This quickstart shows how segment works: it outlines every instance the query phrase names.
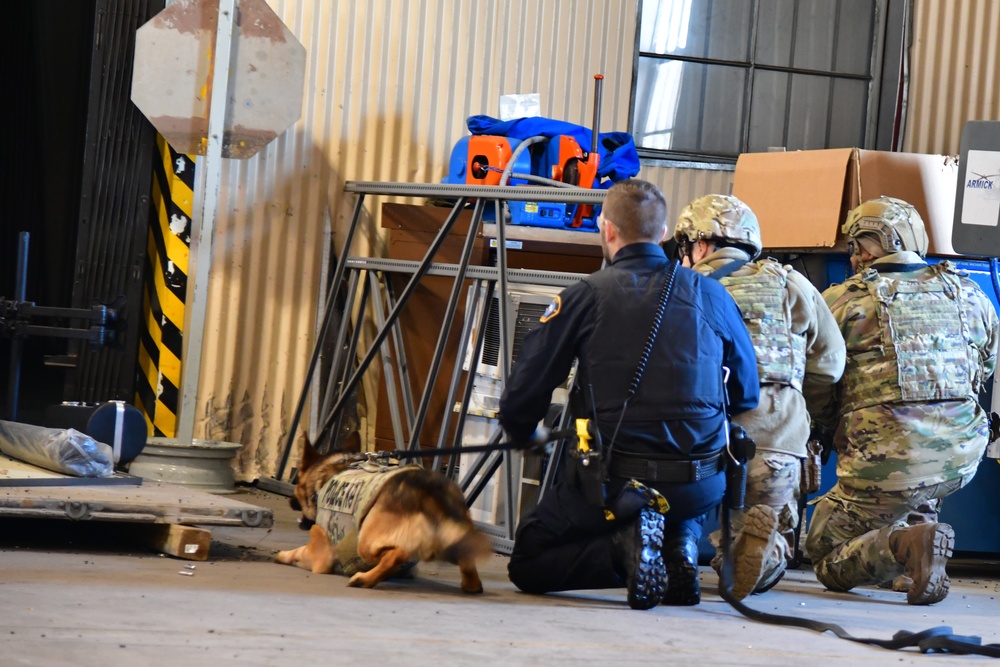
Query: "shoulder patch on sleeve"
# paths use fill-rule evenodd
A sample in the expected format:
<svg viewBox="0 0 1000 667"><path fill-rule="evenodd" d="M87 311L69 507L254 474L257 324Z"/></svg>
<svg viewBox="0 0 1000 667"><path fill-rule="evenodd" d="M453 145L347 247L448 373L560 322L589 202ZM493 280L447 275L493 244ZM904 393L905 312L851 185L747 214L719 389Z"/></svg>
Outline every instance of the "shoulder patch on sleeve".
<svg viewBox="0 0 1000 667"><path fill-rule="evenodd" d="M560 313L561 307L561 300L560 296L556 296L540 317L540 322L544 323L554 318Z"/></svg>

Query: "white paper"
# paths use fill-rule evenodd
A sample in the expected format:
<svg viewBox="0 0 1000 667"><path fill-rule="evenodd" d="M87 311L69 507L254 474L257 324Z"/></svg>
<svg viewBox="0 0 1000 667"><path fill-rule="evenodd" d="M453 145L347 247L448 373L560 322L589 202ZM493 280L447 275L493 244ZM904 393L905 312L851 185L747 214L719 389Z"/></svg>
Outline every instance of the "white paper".
<svg viewBox="0 0 1000 667"><path fill-rule="evenodd" d="M502 95L500 98L500 120L504 121L521 118L540 116L540 95L537 93Z"/></svg>
<svg viewBox="0 0 1000 667"><path fill-rule="evenodd" d="M966 165L966 173L962 209L962 224L996 227L1000 221L1000 151L969 150Z"/></svg>

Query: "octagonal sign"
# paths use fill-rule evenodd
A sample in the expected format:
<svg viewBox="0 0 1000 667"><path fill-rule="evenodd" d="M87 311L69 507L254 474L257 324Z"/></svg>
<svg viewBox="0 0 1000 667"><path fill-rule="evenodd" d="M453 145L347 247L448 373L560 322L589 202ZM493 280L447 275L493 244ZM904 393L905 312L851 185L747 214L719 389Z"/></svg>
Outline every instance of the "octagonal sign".
<svg viewBox="0 0 1000 667"><path fill-rule="evenodd" d="M213 67L219 7L219 0L176 0L137 31L131 99L169 143L181 153L204 155L206 150ZM301 113L305 66L305 49L263 0L239 0L232 35L232 64L230 69L222 148L223 158L249 158L296 121Z"/></svg>

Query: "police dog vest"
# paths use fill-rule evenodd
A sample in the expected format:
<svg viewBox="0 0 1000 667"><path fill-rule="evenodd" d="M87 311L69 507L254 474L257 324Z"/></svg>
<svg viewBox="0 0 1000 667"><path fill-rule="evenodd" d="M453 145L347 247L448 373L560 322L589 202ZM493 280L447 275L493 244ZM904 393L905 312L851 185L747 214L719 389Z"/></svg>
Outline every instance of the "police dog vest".
<svg viewBox="0 0 1000 667"><path fill-rule="evenodd" d="M356 463L331 477L324 485L317 496L317 506L316 523L327 531L330 540L335 546L339 567L335 571L348 575L371 568L357 553L357 538L361 525L378 496L384 484L393 476L405 470L421 467L417 465L381 465L366 461Z"/></svg>
<svg viewBox="0 0 1000 667"><path fill-rule="evenodd" d="M848 355L843 381L843 411L848 412L883 403L976 399L981 381L979 362L970 341L970 332L962 304L961 281L947 262L930 266L932 274L906 280L887 277L870 268L861 278L872 298L881 336L881 345L874 349Z"/></svg>
<svg viewBox="0 0 1000 667"><path fill-rule="evenodd" d="M801 392L805 371L805 337L792 332L790 322L791 318L786 289L788 271L775 260L766 259L747 264L741 275L724 277L720 280L740 308L757 357L757 368L761 384L776 384L790 386Z"/></svg>

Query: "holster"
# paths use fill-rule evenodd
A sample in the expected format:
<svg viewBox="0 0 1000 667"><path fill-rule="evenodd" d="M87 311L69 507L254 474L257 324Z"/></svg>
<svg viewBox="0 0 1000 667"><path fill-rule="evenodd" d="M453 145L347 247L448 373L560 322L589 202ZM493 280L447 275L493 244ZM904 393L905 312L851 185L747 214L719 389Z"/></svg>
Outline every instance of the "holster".
<svg viewBox="0 0 1000 667"><path fill-rule="evenodd" d="M598 507L604 507L607 501L606 490L606 475L604 463L600 452L592 450L588 451L582 451L578 449L571 449L568 470L570 480L581 492L588 504Z"/></svg>
<svg viewBox="0 0 1000 667"><path fill-rule="evenodd" d="M607 503L606 483L607 479L606 463L600 438L600 434L595 424L586 419L576 419L577 446L569 450L568 478L580 491L588 503L596 507L605 507Z"/></svg>
<svg viewBox="0 0 1000 667"><path fill-rule="evenodd" d="M726 464L726 501L731 510L743 510L745 503L745 498L747 474L747 461L755 456L756 450L756 445L754 440L748 436L743 428L733 423L730 427L729 440L729 453Z"/></svg>
<svg viewBox="0 0 1000 667"><path fill-rule="evenodd" d="M745 461L741 462L736 462L728 458L726 470L726 500L731 510L742 510L745 505L745 497L747 474L747 465Z"/></svg>
<svg viewBox="0 0 1000 667"><path fill-rule="evenodd" d="M800 491L805 494L812 494L816 493L820 490L822 473L822 464L823 444L817 440L810 440L807 444L807 452L806 456L802 461L802 472L800 482Z"/></svg>

